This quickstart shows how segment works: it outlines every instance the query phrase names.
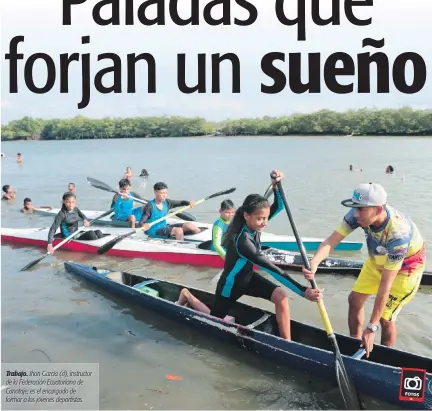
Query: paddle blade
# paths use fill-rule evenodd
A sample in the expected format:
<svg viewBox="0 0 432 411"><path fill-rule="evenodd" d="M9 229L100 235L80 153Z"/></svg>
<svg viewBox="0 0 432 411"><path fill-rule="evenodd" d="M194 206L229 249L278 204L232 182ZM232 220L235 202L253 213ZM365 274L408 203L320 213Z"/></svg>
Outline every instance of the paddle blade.
<svg viewBox="0 0 432 411"><path fill-rule="evenodd" d="M177 213L177 218L178 217L186 221L196 221L196 217L191 214L190 214L186 212L182 212L178 214Z"/></svg>
<svg viewBox="0 0 432 411"><path fill-rule="evenodd" d="M116 191L112 188L106 184L99 180L89 177L87 177L87 179L88 183L94 187L102 190L111 192L116 193Z"/></svg>
<svg viewBox="0 0 432 411"><path fill-rule="evenodd" d="M365 410L362 404L358 393L355 387L353 382L346 372L339 350L335 350L335 365L336 377L340 392L344 401L347 410Z"/></svg>
<svg viewBox="0 0 432 411"><path fill-rule="evenodd" d="M100 247L99 248L96 252L100 255L104 254L114 247L116 244L122 240L120 237L117 237L109 241Z"/></svg>
<svg viewBox="0 0 432 411"><path fill-rule="evenodd" d="M229 194L235 191L236 189L237 188L232 188L227 190L226 190L215 193L207 197L206 196L206 200L223 195Z"/></svg>
<svg viewBox="0 0 432 411"><path fill-rule="evenodd" d="M136 233L134 232L136 231L131 231L131 232L124 234L120 236L116 237L100 247L99 248L97 252L99 255L103 254L107 252L111 249L118 243L124 239Z"/></svg>
<svg viewBox="0 0 432 411"><path fill-rule="evenodd" d="M25 271L31 268L37 264L47 256L49 254L46 254L41 257L31 262L21 269L20 271Z"/></svg>

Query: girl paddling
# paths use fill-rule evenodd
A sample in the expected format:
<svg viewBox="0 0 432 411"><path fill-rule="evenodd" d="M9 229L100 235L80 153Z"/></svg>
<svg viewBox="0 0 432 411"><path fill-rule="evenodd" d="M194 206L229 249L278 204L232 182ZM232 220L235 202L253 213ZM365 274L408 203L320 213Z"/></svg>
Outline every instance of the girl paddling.
<svg viewBox="0 0 432 411"><path fill-rule="evenodd" d="M85 227L89 227L89 223L86 217L76 205L76 195L70 192L66 192L62 197L63 203L62 208L56 216L48 234L48 240L47 253L53 253L53 245L52 245L56 231L60 227L61 238L67 238L73 233L78 230L78 222L81 218ZM103 237L103 233L99 230L94 231L87 231L74 238L78 240L94 240Z"/></svg>
<svg viewBox="0 0 432 411"><path fill-rule="evenodd" d="M283 203L276 185L283 177L283 173L276 170L272 172L278 177L272 180L274 195L274 202L271 208L267 199L257 194L248 195L243 204L237 211L224 237L223 245L226 250L224 269L218 282L214 301L210 314L221 319L229 314L231 308L239 298L245 295L266 299L274 303L281 337L291 341L290 322L290 316L288 298L283 289L254 271L254 265L265 271L279 282L299 295L311 301L319 301L322 297L322 292L318 289L306 288L297 282L268 260L261 252L260 236L269 221L283 209Z"/></svg>

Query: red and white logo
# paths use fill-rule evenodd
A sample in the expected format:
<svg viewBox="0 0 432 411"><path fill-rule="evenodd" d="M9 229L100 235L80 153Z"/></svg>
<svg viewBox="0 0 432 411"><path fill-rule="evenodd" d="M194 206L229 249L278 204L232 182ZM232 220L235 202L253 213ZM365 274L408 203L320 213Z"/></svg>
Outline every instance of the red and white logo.
<svg viewBox="0 0 432 411"><path fill-rule="evenodd" d="M424 397L426 378L426 370L422 369L402 368L401 378L400 383L400 387L399 400L403 401L420 402L424 402Z"/></svg>

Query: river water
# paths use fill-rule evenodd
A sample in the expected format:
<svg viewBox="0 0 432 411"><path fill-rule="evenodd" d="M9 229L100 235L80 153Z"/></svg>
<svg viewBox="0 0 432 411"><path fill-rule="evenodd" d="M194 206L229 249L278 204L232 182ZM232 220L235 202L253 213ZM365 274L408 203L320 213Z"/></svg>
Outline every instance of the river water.
<svg viewBox="0 0 432 411"><path fill-rule="evenodd" d="M278 366L212 339L163 317L105 293L64 272L63 261L68 260L128 271L136 271L213 291L211 280L218 270L176 265L143 260L133 260L60 251L46 259L30 272L18 272L21 267L41 255L42 249L2 244L1 255L2 362L100 363L100 408L106 409L331 409L343 406L337 389L326 382L283 366ZM102 140L2 143L2 184L10 184L18 190L17 201L10 203L2 202L1 227L45 227L51 225L51 219L39 216L26 216L18 212L24 198L31 197L34 205L49 205L58 207L69 182L76 182L79 208L105 210L110 206L111 194L93 188L86 183L86 176L92 176L115 187L128 165L134 170L133 189L146 198L151 198L153 183L164 180L169 186L171 198L196 200L214 192L235 186L238 190L229 197L238 205L252 192L263 193L269 184L269 172L275 168L285 171L284 187L301 236L325 237L336 227L346 210L339 202L349 197L357 183L373 181L383 184L388 192L390 204L409 214L418 225L427 242L429 262L432 256L432 215L430 211L432 171L432 140L425 138L375 138L255 137L251 138L185 138ZM430 326L432 308L431 287L422 287L415 298L399 315L397 348L428 356L432 354L432 332ZM318 277L318 284L325 289L325 304L336 332L347 333L347 296L355 279L329 276ZM317 306L290 294L291 313L295 319L322 327ZM214 222L220 202L217 198L192 210L198 221ZM282 214L269 224L268 232L291 234L287 217ZM390 406L366 398L368 409ZM366 249L343 255L357 259L365 258ZM147 182L136 176L145 167L151 174ZM245 298L246 302L272 309L266 302ZM385 167L391 163L397 171L392 175L385 175ZM167 373L181 376L181 381L166 380ZM350 239L363 241L362 232L354 232ZM16 164L15 158L17 151L23 154L23 164ZM349 164L362 168L363 172L348 172ZM372 299L367 306L367 317L372 309ZM295 272L294 277L301 280L301 275Z"/></svg>

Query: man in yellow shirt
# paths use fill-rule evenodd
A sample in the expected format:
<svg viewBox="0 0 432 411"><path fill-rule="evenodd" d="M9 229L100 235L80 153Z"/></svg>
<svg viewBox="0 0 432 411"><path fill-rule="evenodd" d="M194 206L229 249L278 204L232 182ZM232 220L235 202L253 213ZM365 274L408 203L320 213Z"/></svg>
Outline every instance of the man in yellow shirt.
<svg viewBox="0 0 432 411"><path fill-rule="evenodd" d="M303 272L307 280L313 279L318 266L334 249L343 239L359 227L364 230L369 255L349 296L349 317L348 321L351 336L355 338L361 338L368 357L373 348L375 334L381 324L382 330L381 344L391 347L395 345L396 335L396 318L402 307L408 303L417 292L426 263L426 254L424 241L418 229L410 218L387 204L387 195L383 187L378 184L371 183L359 185L353 193L352 198L342 201L342 205L351 208L339 226L320 246L310 262L311 272L303 267ZM370 295L376 295L373 311L367 326L363 332L364 312L364 304Z"/></svg>

